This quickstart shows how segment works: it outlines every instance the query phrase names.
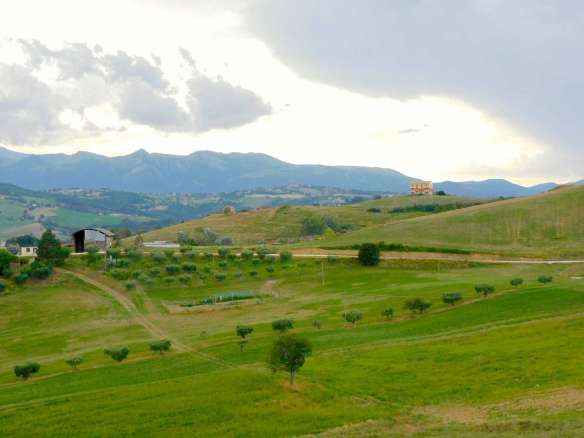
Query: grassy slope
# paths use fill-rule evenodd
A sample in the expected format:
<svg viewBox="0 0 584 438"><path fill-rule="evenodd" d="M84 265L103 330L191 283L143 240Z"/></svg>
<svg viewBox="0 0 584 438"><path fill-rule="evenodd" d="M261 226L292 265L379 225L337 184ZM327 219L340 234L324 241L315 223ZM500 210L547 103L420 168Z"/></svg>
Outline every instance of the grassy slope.
<svg viewBox="0 0 584 438"><path fill-rule="evenodd" d="M456 247L483 252L501 253L513 255L568 257L584 255L584 187L567 188L536 196L497 202L463 209L360 230L331 240L331 244L345 244L372 241L396 242L417 245Z"/></svg>
<svg viewBox="0 0 584 438"><path fill-rule="evenodd" d="M354 423L360 435L377 430L385 435L406 430L437 436L451 436L456 432L496 430L498 434L520 435L525 420L547 433L568 433L584 425L580 412L559 406L563 416L553 418L554 409L517 412L513 407L485 416L483 425L449 424L418 410L427 407L461 406L467 409L496 405L514 398L528 399L536 392L581 386L584 328L580 313L584 312L584 267L578 266L476 266L430 262L391 262L377 268L361 268L353 260L325 264L323 285L321 262L295 261L286 268L277 263L271 276L263 265L229 262L226 281L198 280L191 288L161 281L128 294L151 322L195 349L195 354L170 354L160 357L148 353L143 341L148 337L130 321L120 324L128 315L104 294L64 276L52 285L13 290L0 299L0 345L23 345L6 350L10 356L0 363L0 434L4 436L180 436L196 434L203 436L287 436L321 432ZM272 377L263 364L266 352L277 335L272 332L269 323L280 316L296 319L296 330L311 339L315 352L299 375L298 387L288 388L282 375ZM251 289L263 296L261 302L201 313L168 315L161 306L162 302L200 299L215 292ZM12 362L38 358L42 363L41 373L26 383L15 381L10 369ZM404 300L418 296L434 302L430 314L412 319L402 308ZM132 351L129 362L113 365L100 351L104 346L127 343ZM233 329L237 323L252 323L256 329L243 353L239 351ZM346 309L361 309L365 319L355 328L345 327L339 315ZM79 351L87 358L79 372L69 372L61 358ZM473 284L492 281L500 292L487 299L477 299ZM461 291L464 303L451 308L439 302L442 292ZM508 279L519 276L526 279L526 286L510 291ZM386 322L379 313L389 305L397 311L394 321ZM534 280L542 273L554 275L555 282L543 287ZM132 265L130 270L145 270L154 262L148 259ZM199 269L219 269L216 263L196 260ZM316 331L310 323L319 318L324 328ZM259 278L248 277L251 270L259 271ZM237 271L246 274L241 280L236 277ZM74 414L82 405L83 415ZM35 421L28 421L33 410Z"/></svg>
<svg viewBox="0 0 584 438"><path fill-rule="evenodd" d="M340 224L351 224L358 227L365 227L419 216L425 214L420 212L398 213L387 213L394 208L414 205L466 203L475 203L481 201L466 198L433 196L421 197L402 196L400 197L387 198L356 204L332 207L294 206L282 209L269 208L245 212L241 212L231 216L220 214L214 214L207 217L152 231L144 234L145 241L166 240L175 241L179 232L184 233L188 236L192 235L196 229L209 228L223 236L228 236L234 239L235 244L255 244L261 241L272 242L280 240L299 239L302 235L302 222L305 217L312 214L334 217ZM380 213L366 212L370 208L379 208L384 211Z"/></svg>

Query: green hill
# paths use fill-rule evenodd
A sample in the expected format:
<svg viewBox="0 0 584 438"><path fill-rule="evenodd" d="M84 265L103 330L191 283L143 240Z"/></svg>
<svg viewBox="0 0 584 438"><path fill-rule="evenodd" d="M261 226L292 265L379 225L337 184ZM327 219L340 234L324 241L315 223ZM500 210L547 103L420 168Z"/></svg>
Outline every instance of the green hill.
<svg viewBox="0 0 584 438"><path fill-rule="evenodd" d="M425 197L405 196L398 196L339 206L284 206L277 208L266 208L240 212L232 215L216 214L153 231L144 234L144 241L175 241L180 238L201 239L205 229L210 230L221 238L229 238L237 245L243 245L263 243L295 243L303 241L313 241L320 233L306 227L304 222L310 219L321 220L326 224L323 238L335 233L349 235L358 230L395 221L427 215L442 211L461 208L479 204L486 201L474 199L449 196L429 196Z"/></svg>
<svg viewBox="0 0 584 438"><path fill-rule="evenodd" d="M350 234L330 240L331 245L351 244L368 241L378 241L438 247L453 247L474 251L529 256L568 257L584 255L584 187L566 187L543 194L530 197L502 201L434 215L385 224L356 231Z"/></svg>

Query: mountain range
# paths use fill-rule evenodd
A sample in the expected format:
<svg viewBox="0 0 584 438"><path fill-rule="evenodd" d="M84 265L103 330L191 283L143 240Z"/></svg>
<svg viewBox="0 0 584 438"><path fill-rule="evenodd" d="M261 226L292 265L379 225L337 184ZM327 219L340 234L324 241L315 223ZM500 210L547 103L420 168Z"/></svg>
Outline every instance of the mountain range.
<svg viewBox="0 0 584 438"><path fill-rule="evenodd" d="M72 155L60 154L24 154L0 147L0 181L31 189L72 188L93 189L102 188L147 193L214 193L283 186L297 184L389 193L407 193L412 180L417 179L391 169L353 166L299 165L287 163L264 154L254 153L230 153L226 154L209 151L198 151L186 156L151 153L141 150L125 156L108 157L86 152L79 152ZM450 194L475 197L526 196L547 191L557 186L553 183L524 187L505 180L488 180L484 181L454 182L449 181L435 184L436 190L443 190Z"/></svg>

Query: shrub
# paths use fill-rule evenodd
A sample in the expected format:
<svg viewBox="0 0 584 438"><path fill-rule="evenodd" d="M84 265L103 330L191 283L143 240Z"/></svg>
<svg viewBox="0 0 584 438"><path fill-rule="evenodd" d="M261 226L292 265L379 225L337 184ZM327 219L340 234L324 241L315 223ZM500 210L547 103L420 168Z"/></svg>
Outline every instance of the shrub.
<svg viewBox="0 0 584 438"><path fill-rule="evenodd" d="M442 298L444 303L446 304L453 305L457 303L458 301L462 300L462 295L459 293L455 292L453 293L444 293Z"/></svg>
<svg viewBox="0 0 584 438"><path fill-rule="evenodd" d="M141 250L137 249L133 249L133 250L128 251L128 258L133 261L135 262L139 262L143 257L143 253Z"/></svg>
<svg viewBox="0 0 584 438"><path fill-rule="evenodd" d="M219 248L218 251L218 256L221 258L226 258L230 252L230 249L226 248Z"/></svg>
<svg viewBox="0 0 584 438"><path fill-rule="evenodd" d="M164 281L166 285L170 285L174 283L175 282L175 278L173 277L165 277L163 281Z"/></svg>
<svg viewBox="0 0 584 438"><path fill-rule="evenodd" d="M354 327L363 317L363 313L357 310L352 310L354 311L343 312L343 317L345 321L351 323Z"/></svg>
<svg viewBox="0 0 584 438"><path fill-rule="evenodd" d="M363 266L377 266L380 261L380 251L378 246L372 243L365 243L361 245L359 250L358 257L359 263Z"/></svg>
<svg viewBox="0 0 584 438"><path fill-rule="evenodd" d="M274 331L277 331L281 333L284 333L294 327L294 321L289 319L280 319L282 320L277 320L272 322L272 327Z"/></svg>
<svg viewBox="0 0 584 438"><path fill-rule="evenodd" d="M128 270L120 269L116 269L111 272L112 277L117 280L120 281L124 281L129 279L131 275L131 274Z"/></svg>
<svg viewBox="0 0 584 438"><path fill-rule="evenodd" d="M478 294L482 294L484 297L495 292L495 286L487 284L480 284L475 286L475 290Z"/></svg>
<svg viewBox="0 0 584 438"><path fill-rule="evenodd" d="M188 251L184 253L184 256L193 261L197 258L197 253L193 251Z"/></svg>
<svg viewBox="0 0 584 438"><path fill-rule="evenodd" d="M205 280L209 277L208 276L204 274L199 274L199 278L204 281Z"/></svg>
<svg viewBox="0 0 584 438"><path fill-rule="evenodd" d="M227 274L218 272L219 273L215 273L214 276L217 281L224 281L226 279L226 275Z"/></svg>
<svg viewBox="0 0 584 438"><path fill-rule="evenodd" d="M5 282L1 280L0 281L0 294L4 292L6 290L6 286L7 287Z"/></svg>
<svg viewBox="0 0 584 438"><path fill-rule="evenodd" d="M303 235L308 236L318 236L323 235L327 227L324 218L316 215L312 215L304 218L302 223Z"/></svg>
<svg viewBox="0 0 584 438"><path fill-rule="evenodd" d="M320 330L321 328L321 322L318 320L313 320L312 322L312 326L317 329Z"/></svg>
<svg viewBox="0 0 584 438"><path fill-rule="evenodd" d="M267 255L271 254L271 252L269 248L265 247L262 247L257 250L257 255L260 260L264 260L265 259Z"/></svg>
<svg viewBox="0 0 584 438"><path fill-rule="evenodd" d="M77 371L79 366L83 363L84 359L82 357L76 356L78 357L73 357L65 360L65 363L70 366L73 370Z"/></svg>
<svg viewBox="0 0 584 438"><path fill-rule="evenodd" d="M237 258L236 254L230 253L227 256L227 260L232 261L232 262L236 260Z"/></svg>
<svg viewBox="0 0 584 438"><path fill-rule="evenodd" d="M161 340L150 343L149 347L151 351L158 353L162 355L164 352L168 352L170 350L171 346L171 341L169 340L163 339L165 340Z"/></svg>
<svg viewBox="0 0 584 438"><path fill-rule="evenodd" d="M40 364L33 362L29 362L27 363L14 366L14 372L16 377L22 378L24 380L28 379L32 375L38 373L40 369Z"/></svg>
<svg viewBox="0 0 584 438"><path fill-rule="evenodd" d="M4 249L0 249L0 274L1 274L6 277L5 273L9 268L11 263L15 262L18 258L8 251Z"/></svg>
<svg viewBox="0 0 584 438"><path fill-rule="evenodd" d="M128 291L135 290L136 288L136 283L132 281L130 281L125 283L125 286Z"/></svg>
<svg viewBox="0 0 584 438"><path fill-rule="evenodd" d="M261 261L260 259L253 259L252 261L252 265L256 266L260 265Z"/></svg>
<svg viewBox="0 0 584 438"><path fill-rule="evenodd" d="M151 268L149 271L149 275L152 277L156 277L160 276L161 272L161 270L162 269L154 267L156 268Z"/></svg>
<svg viewBox="0 0 584 438"><path fill-rule="evenodd" d="M17 282L15 283L20 285L25 284L29 277L28 274L24 273L21 273L16 276L15 275L14 281Z"/></svg>
<svg viewBox="0 0 584 438"><path fill-rule="evenodd" d="M432 303L424 300L420 298L415 298L405 302L404 308L412 312L413 313L417 313L421 314L427 310L432 306Z"/></svg>
<svg viewBox="0 0 584 438"><path fill-rule="evenodd" d="M367 212L372 213L381 213L382 211L381 209L376 207L374 207L367 209Z"/></svg>
<svg viewBox="0 0 584 438"><path fill-rule="evenodd" d="M258 274L258 272L256 271L250 271L249 274L251 277L256 277Z"/></svg>
<svg viewBox="0 0 584 438"><path fill-rule="evenodd" d="M510 281L510 283L513 287L517 287L521 286L524 282L525 281L521 278L515 278Z"/></svg>
<svg viewBox="0 0 584 438"><path fill-rule="evenodd" d="M168 275L175 275L179 273L180 271L180 267L177 265L167 265L165 268L166 271Z"/></svg>
<svg viewBox="0 0 584 438"><path fill-rule="evenodd" d="M175 251L172 249L168 249L163 251L165 257L169 260L173 260L174 258Z"/></svg>
<svg viewBox="0 0 584 438"><path fill-rule="evenodd" d="M37 279L46 279L52 274L53 270L52 266L45 264L38 260L34 260L31 264L27 269L26 272L30 277Z"/></svg>
<svg viewBox="0 0 584 438"><path fill-rule="evenodd" d="M114 348L106 349L104 350L104 354L110 357L114 360L118 362L121 362L127 358L129 354L129 350L128 347L121 347L119 348Z"/></svg>
<svg viewBox="0 0 584 438"><path fill-rule="evenodd" d="M179 281L184 285L188 285L192 283L192 277L189 275L183 275L179 277Z"/></svg>
<svg viewBox="0 0 584 438"><path fill-rule="evenodd" d="M386 319L390 319L393 318L394 312L393 308L387 308L382 311L382 316L386 318Z"/></svg>
<svg viewBox="0 0 584 438"><path fill-rule="evenodd" d="M249 260L253 258L254 252L248 249L241 251L241 258L245 260Z"/></svg>
<svg viewBox="0 0 584 438"><path fill-rule="evenodd" d="M240 279L242 278L244 274L242 273L244 272L236 272L234 275L235 278Z"/></svg>
<svg viewBox="0 0 584 438"><path fill-rule="evenodd" d="M279 258L281 263L287 263L291 261L293 257L293 254L289 251L281 251L279 254Z"/></svg>
<svg viewBox="0 0 584 438"><path fill-rule="evenodd" d="M242 338L245 338L249 335L254 331L254 328L250 326L240 325L239 324L236 328L236 335Z"/></svg>
<svg viewBox="0 0 584 438"><path fill-rule="evenodd" d="M274 374L279 370L284 370L288 372L290 376L290 384L294 384L295 373L304 365L306 358L312 354L312 347L309 341L295 335L285 335L278 338L274 343L268 359L268 363Z"/></svg>
<svg viewBox="0 0 584 438"><path fill-rule="evenodd" d="M542 283L540 284L545 284L550 283L553 281L553 277L552 276L542 275L538 278L538 282Z"/></svg>
<svg viewBox="0 0 584 438"><path fill-rule="evenodd" d="M273 274L275 270L273 266L267 266L266 269L267 272L271 274L272 272Z"/></svg>
<svg viewBox="0 0 584 438"><path fill-rule="evenodd" d="M159 252L154 252L156 253L152 253L151 257L154 262L158 264L159 264L163 263L166 259L166 257L162 254Z"/></svg>
<svg viewBox="0 0 584 438"><path fill-rule="evenodd" d="M223 269L226 269L228 267L228 263L225 261L220 261L218 264L219 267Z"/></svg>

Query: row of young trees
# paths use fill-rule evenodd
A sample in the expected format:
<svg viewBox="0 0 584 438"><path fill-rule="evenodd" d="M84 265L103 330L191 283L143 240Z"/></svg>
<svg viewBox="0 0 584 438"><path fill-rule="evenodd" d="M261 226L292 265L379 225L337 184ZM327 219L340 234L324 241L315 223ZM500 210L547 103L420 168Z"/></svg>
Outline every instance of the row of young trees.
<svg viewBox="0 0 584 438"><path fill-rule="evenodd" d="M16 377L26 380L35 374L39 372L41 367L39 363L35 362L26 362L28 363L19 364L14 366L14 373ZM119 363L123 362L129 356L130 350L126 345L122 347L118 347L108 348L104 350L104 354ZM169 351L171 347L171 340L163 339L149 343L149 349L153 352L161 354ZM65 359L65 363L70 366L73 371L77 371L84 362L84 358L81 356L76 356Z"/></svg>

